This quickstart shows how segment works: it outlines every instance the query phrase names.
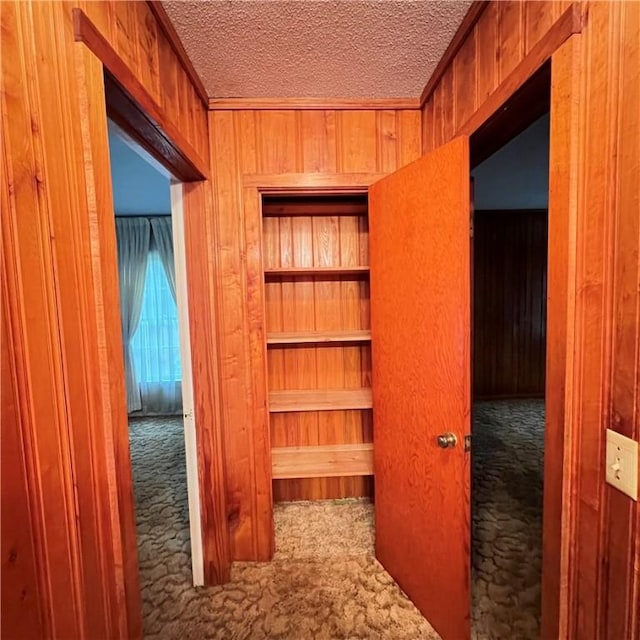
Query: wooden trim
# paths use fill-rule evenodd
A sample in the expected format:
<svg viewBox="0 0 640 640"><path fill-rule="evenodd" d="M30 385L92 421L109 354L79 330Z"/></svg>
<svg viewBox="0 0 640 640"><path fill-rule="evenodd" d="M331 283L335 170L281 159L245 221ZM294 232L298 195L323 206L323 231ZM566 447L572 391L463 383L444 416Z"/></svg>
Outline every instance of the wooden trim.
<svg viewBox="0 0 640 640"><path fill-rule="evenodd" d="M417 110L421 107L419 99L410 97L386 98L373 99L369 98L307 98L303 97L289 98L210 98L208 102L208 110L359 110Z"/></svg>
<svg viewBox="0 0 640 640"><path fill-rule="evenodd" d="M445 52L441 58L423 90L418 101L418 108L422 108L426 103L442 78L446 70L452 63L456 55L461 48L485 9L489 3L489 0L474 0Z"/></svg>
<svg viewBox="0 0 640 640"><path fill-rule="evenodd" d="M188 76L193 86L205 109L208 108L209 98L208 94L201 79L195 69L188 55L185 50L181 40L163 6L158 0L147 0L147 3L157 22L161 30L177 57L184 70Z"/></svg>
<svg viewBox="0 0 640 640"><path fill-rule="evenodd" d="M204 180L182 185L182 197L184 212L184 246L187 283L187 297L193 390L193 405L196 422L196 431L205 585L221 584L229 580L231 560L227 514L227 493L222 430L222 401L219 376L220 360L217 331L217 312L215 295L211 295L216 277L211 258L215 245L210 184ZM192 295L193 292L202 292L202 296Z"/></svg>
<svg viewBox="0 0 640 640"><path fill-rule="evenodd" d="M313 446L303 447L284 447L272 449L272 475L274 479L337 477L369 475L374 475L373 443L363 444Z"/></svg>
<svg viewBox="0 0 640 640"><path fill-rule="evenodd" d="M181 159L182 163L170 168L176 171L176 177L183 181L193 181L208 177L208 165L200 155L190 144L176 126L168 120L162 108L152 97L83 11L74 7L73 13L74 37L76 41L83 42L101 61L126 96L124 101L121 96L115 105L106 105L113 108L116 121L130 135L157 158L167 163L169 148L173 149L175 155ZM138 113L134 119L134 111Z"/></svg>
<svg viewBox="0 0 640 640"><path fill-rule="evenodd" d="M333 195L343 192L354 191L366 192L368 186L381 179L388 174L376 173L332 174L291 173L289 174L244 174L243 179L243 186L257 188L262 192L273 192L295 190L308 194L313 190L330 190Z"/></svg>
<svg viewBox="0 0 640 640"><path fill-rule="evenodd" d="M564 638L573 637L570 627L577 614L572 608L572 562L578 542L576 534L576 465L577 435L573 430L574 379L577 259L578 175L580 170L578 142L581 130L579 97L581 84L580 55L581 49L580 36L571 38L553 55L552 72L548 226L548 254L547 361L546 365L543 520L542 615L541 638Z"/></svg>
<svg viewBox="0 0 640 640"><path fill-rule="evenodd" d="M582 32L582 11L578 3L573 3L554 24L545 35L507 77L462 126L460 126L455 135L471 135L489 120L492 115L532 76L572 35Z"/></svg>

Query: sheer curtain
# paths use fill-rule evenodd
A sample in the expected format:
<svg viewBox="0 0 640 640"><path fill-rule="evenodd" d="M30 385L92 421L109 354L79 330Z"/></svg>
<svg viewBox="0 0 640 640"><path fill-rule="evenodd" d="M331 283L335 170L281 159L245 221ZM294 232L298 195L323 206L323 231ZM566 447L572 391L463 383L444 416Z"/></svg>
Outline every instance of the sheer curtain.
<svg viewBox="0 0 640 640"><path fill-rule="evenodd" d="M153 240L163 265L173 299L176 300L175 269L172 228L171 218L168 215L164 217L155 217L150 219L153 235Z"/></svg>
<svg viewBox="0 0 640 640"><path fill-rule="evenodd" d="M138 328L131 342L133 356L138 377L143 415L163 415L180 414L182 410L180 350L178 326L177 309L159 251L152 249L149 255L141 316Z"/></svg>
<svg viewBox="0 0 640 640"><path fill-rule="evenodd" d="M125 376L127 395L127 406L129 413L142 409L142 404L131 347L131 340L137 328L142 308L143 296L150 243L150 237L151 227L148 219L142 218L116 218L116 225L119 277L121 319L124 349Z"/></svg>

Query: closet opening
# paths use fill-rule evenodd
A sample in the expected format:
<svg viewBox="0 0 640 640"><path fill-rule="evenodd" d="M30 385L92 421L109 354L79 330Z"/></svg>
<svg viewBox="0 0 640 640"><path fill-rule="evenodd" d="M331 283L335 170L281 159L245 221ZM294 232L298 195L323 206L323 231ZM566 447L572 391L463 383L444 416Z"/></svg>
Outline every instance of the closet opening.
<svg viewBox="0 0 640 640"><path fill-rule="evenodd" d="M371 363L369 308L367 193L352 194L287 194L263 195L262 207L267 359L274 501L313 500L373 496L372 466Z"/></svg>
<svg viewBox="0 0 640 640"><path fill-rule="evenodd" d="M517 637L540 638L541 613L545 419L545 372L546 366L549 167L549 130L550 64L546 65L471 139L472 213L472 436L471 460L472 548L471 589L473 628L478 637L507 638Z"/></svg>
<svg viewBox="0 0 640 640"><path fill-rule="evenodd" d="M117 247L121 323L124 354L130 460L132 477L140 585L144 605L153 604L158 583L177 574L185 581L198 585L204 584L191 367L183 227L182 186L162 164L156 160L113 121L108 120L108 137Z"/></svg>
<svg viewBox="0 0 640 640"><path fill-rule="evenodd" d="M329 193L317 192L261 193L267 376L268 380L274 511L277 550L287 546L296 532L281 523L291 523L289 503L299 501L324 501L352 499L353 507L360 515L363 509L372 522L373 470L369 264L367 193L365 189L358 192ZM303 517L320 534L343 539L342 544L348 543L344 528L332 526L332 513L316 502L317 510L310 504Z"/></svg>

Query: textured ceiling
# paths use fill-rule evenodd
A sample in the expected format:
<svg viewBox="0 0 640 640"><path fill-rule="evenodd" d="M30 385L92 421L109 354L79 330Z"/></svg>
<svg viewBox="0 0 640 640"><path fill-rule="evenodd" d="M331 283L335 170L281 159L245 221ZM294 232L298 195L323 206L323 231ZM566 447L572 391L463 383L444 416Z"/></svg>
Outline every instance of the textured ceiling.
<svg viewBox="0 0 640 640"><path fill-rule="evenodd" d="M164 6L187 52L211 97L292 97L359 98L418 97L470 6L471 0L210 0L206 1L163 1Z"/></svg>

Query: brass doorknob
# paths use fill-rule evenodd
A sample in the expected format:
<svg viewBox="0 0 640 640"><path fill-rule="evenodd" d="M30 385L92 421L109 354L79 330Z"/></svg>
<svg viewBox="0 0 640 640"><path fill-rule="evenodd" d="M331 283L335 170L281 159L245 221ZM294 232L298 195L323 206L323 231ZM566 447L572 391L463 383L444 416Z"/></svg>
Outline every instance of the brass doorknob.
<svg viewBox="0 0 640 640"><path fill-rule="evenodd" d="M456 446L457 442L457 437L453 432L449 432L437 436L437 440L438 446L444 449L448 448L452 448Z"/></svg>

